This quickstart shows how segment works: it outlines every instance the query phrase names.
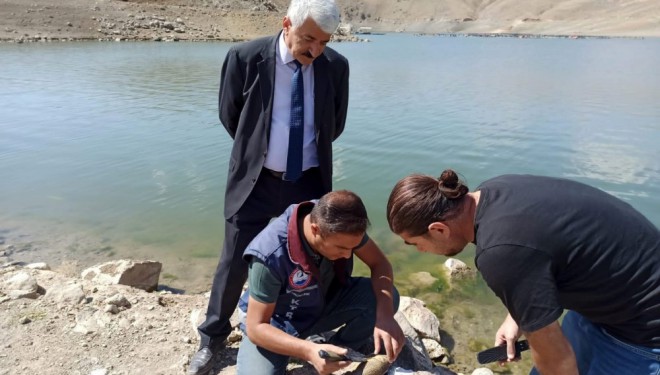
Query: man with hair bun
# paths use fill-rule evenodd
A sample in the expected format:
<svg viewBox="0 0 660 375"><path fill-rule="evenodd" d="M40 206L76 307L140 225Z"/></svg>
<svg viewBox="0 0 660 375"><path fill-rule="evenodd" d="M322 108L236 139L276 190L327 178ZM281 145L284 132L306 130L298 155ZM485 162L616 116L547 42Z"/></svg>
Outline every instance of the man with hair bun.
<svg viewBox="0 0 660 375"><path fill-rule="evenodd" d="M239 304L241 315L241 328L245 334L240 346L237 362L238 375L267 374L284 374L290 356L297 357L312 364L320 374L328 374L348 365L348 361L335 362L321 357L320 350L344 355L348 349L362 350L373 336L374 353L385 352L390 362L394 361L405 344L403 332L393 317L398 307L398 294L393 284L392 268L388 260L366 233L369 222L366 210L360 198L352 192L343 190L328 193L319 200L292 205L279 217L270 223L247 247L243 258L249 263L248 289L243 295ZM371 278L352 277L353 254L371 269ZM314 342L305 338L338 328L342 327L325 343Z"/></svg>
<svg viewBox="0 0 660 375"><path fill-rule="evenodd" d="M222 347L231 330L230 318L235 310L247 276L247 265L242 258L245 247L252 239L291 204L318 198L332 190L332 143L344 130L348 106L349 66L345 57L326 46L339 24L339 10L333 0L291 0L287 13L282 22L282 30L278 34L234 45L227 54L221 72L219 95L219 118L233 140L225 194L225 228L223 249L214 277L205 321L198 328L200 344L189 365L188 375L206 375L212 370L215 356Z"/></svg>
<svg viewBox="0 0 660 375"><path fill-rule="evenodd" d="M496 334L495 345L507 345L508 361L515 360L514 344L523 334L529 342L535 366L529 374L586 375L658 375L660 371L660 234L658 227L626 203L594 187L565 179L525 175L503 175L484 182L472 193L453 170L445 170L440 178L417 174L408 176L399 181L392 190L387 207L388 220L391 230L420 251L452 256L460 253L469 242L476 245L475 263L487 284L503 302L509 313ZM558 321L566 310L561 326Z"/></svg>

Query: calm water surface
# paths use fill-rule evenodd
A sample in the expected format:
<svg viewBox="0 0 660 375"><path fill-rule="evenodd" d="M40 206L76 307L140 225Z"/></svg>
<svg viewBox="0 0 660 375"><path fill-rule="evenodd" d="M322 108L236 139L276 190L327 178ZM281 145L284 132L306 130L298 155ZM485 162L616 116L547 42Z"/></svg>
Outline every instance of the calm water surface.
<svg viewBox="0 0 660 375"><path fill-rule="evenodd" d="M373 42L332 45L351 61L351 97L346 131L335 144L335 187L354 190L363 197L371 215L371 234L389 254L397 272L397 284L404 293L423 297L442 318L447 342L459 356L488 344L505 313L480 279L451 287L440 280L426 287L410 275L421 270L439 277L445 258L418 254L388 232L384 208L390 190L398 179L414 171L437 175L448 166L460 172L472 188L486 179L504 173L527 173L566 177L593 185L627 201L660 226L660 74L660 40L592 40L418 37L407 35L372 36ZM222 209L225 179L231 140L217 120L217 93L220 65L231 43L68 43L56 44L0 45L0 243L15 244L14 260L37 259L48 261L114 259L127 256L155 258L164 262L164 283L189 291L208 290L223 235ZM512 367L512 373L525 373L527 364ZM472 248L460 256L471 263Z"/></svg>

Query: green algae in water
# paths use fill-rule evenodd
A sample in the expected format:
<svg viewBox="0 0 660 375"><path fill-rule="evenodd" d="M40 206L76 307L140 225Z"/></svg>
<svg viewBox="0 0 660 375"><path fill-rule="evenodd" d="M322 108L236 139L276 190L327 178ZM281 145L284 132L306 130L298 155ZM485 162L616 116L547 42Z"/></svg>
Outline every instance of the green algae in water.
<svg viewBox="0 0 660 375"><path fill-rule="evenodd" d="M485 342L485 341L473 338L469 338L467 345L469 350L474 353L478 353L479 352L487 349L491 347L492 346L486 343Z"/></svg>

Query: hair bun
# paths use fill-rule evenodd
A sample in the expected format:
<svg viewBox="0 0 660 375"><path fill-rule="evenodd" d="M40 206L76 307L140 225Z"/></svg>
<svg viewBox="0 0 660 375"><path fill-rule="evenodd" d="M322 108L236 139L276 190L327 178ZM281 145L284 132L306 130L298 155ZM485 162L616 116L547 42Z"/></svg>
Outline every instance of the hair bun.
<svg viewBox="0 0 660 375"><path fill-rule="evenodd" d="M456 172L450 169L448 169L443 171L441 175L438 179L439 183L439 187L442 193L446 198L451 199L455 199L463 197L468 192L468 188L460 181Z"/></svg>
<svg viewBox="0 0 660 375"><path fill-rule="evenodd" d="M442 186L448 189L455 189L457 186L459 181L458 176L453 170L449 169L445 170L445 172L444 170L439 178L439 181Z"/></svg>

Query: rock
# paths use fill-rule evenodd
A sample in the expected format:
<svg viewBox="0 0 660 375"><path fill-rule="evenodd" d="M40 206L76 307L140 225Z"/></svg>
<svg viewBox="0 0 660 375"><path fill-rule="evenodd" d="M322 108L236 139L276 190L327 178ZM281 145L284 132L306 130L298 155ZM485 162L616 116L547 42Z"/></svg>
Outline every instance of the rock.
<svg viewBox="0 0 660 375"><path fill-rule="evenodd" d="M457 280L469 277L475 277L476 272L460 260L454 258L450 258L445 261L444 265L448 271L450 280Z"/></svg>
<svg viewBox="0 0 660 375"><path fill-rule="evenodd" d="M473 375L494 375L493 371L487 368L477 368L470 374Z"/></svg>
<svg viewBox="0 0 660 375"><path fill-rule="evenodd" d="M85 308L80 311L75 317L76 323L73 329L74 332L84 334L88 334L96 332L99 330L100 326L96 317L97 310L92 308Z"/></svg>
<svg viewBox="0 0 660 375"><path fill-rule="evenodd" d="M38 299L40 288L35 279L27 272L22 271L15 274L5 281L2 289L6 290L6 294L12 299L28 298L33 299Z"/></svg>
<svg viewBox="0 0 660 375"><path fill-rule="evenodd" d="M199 339L199 333L197 329L197 328L205 319L205 314L199 309L193 309L191 312L190 317L190 321L192 330L197 336Z"/></svg>
<svg viewBox="0 0 660 375"><path fill-rule="evenodd" d="M119 284L130 286L148 291L152 291L156 289L158 285L159 276L163 265L160 262L150 261L118 260L91 267L83 271L81 275L83 279L106 285Z"/></svg>
<svg viewBox="0 0 660 375"><path fill-rule="evenodd" d="M36 263L32 263L25 266L25 268L40 270L49 270L51 269L49 265L47 263L43 262L40 262Z"/></svg>
<svg viewBox="0 0 660 375"><path fill-rule="evenodd" d="M400 302L399 311L402 312L410 323L420 335L423 338L430 338L440 343L439 322L437 317L426 307L424 302L420 300L408 297L401 297Z"/></svg>
<svg viewBox="0 0 660 375"><path fill-rule="evenodd" d="M226 340L229 343L235 343L241 341L243 337L242 331L239 329L235 329L233 330L232 330Z"/></svg>
<svg viewBox="0 0 660 375"><path fill-rule="evenodd" d="M46 294L45 299L52 301L61 306L64 305L75 305L79 304L84 301L86 296L83 290L82 291L82 286L74 282L71 283L55 285L49 288Z"/></svg>
<svg viewBox="0 0 660 375"><path fill-rule="evenodd" d="M443 347L436 341L431 339L423 338L422 341L427 352L432 360L441 360L441 363L449 363L449 356L447 350Z"/></svg>
<svg viewBox="0 0 660 375"><path fill-rule="evenodd" d="M131 307L131 303L124 296L120 294L116 294L106 299L105 303L109 305L113 305L118 307L119 309L123 310L127 309Z"/></svg>

